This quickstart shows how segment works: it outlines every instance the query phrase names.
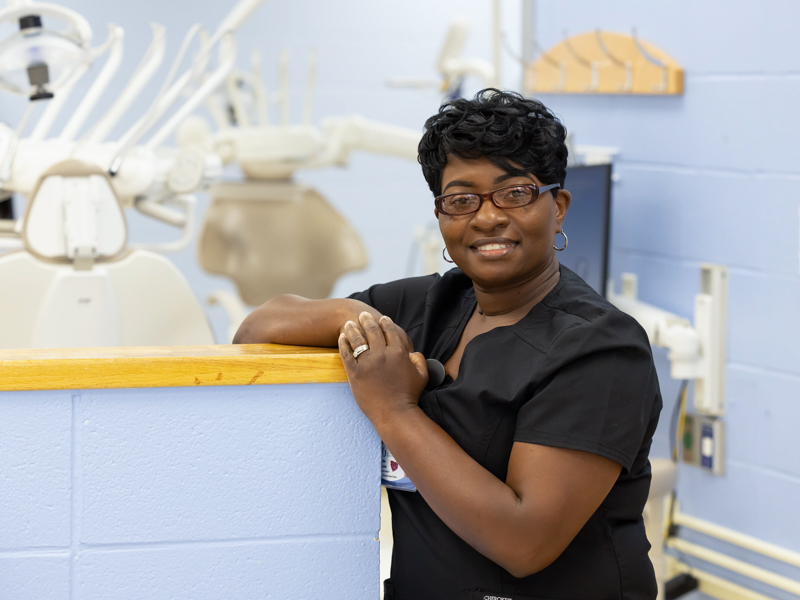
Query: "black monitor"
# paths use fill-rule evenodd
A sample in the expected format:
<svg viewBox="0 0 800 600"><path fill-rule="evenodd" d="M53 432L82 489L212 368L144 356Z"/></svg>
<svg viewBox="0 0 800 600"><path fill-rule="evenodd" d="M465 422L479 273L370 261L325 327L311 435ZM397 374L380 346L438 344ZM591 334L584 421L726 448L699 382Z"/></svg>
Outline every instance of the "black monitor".
<svg viewBox="0 0 800 600"><path fill-rule="evenodd" d="M0 196L0 219L13 219L14 217L12 199Z"/></svg>
<svg viewBox="0 0 800 600"><path fill-rule="evenodd" d="M587 166L573 166L568 168L564 187L571 193L572 199L563 227L565 232L569 237L568 249L558 254L559 261L577 274L601 295L605 296L608 273L609 249L609 228L611 201L611 177L612 169L610 164ZM559 246L563 241L562 236L556 235L556 242Z"/></svg>

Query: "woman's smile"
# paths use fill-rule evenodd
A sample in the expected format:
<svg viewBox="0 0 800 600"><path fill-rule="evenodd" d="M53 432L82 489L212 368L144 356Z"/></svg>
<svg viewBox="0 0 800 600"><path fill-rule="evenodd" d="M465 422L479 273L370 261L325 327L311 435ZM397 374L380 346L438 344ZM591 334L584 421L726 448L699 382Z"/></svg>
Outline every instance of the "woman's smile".
<svg viewBox="0 0 800 600"><path fill-rule="evenodd" d="M469 247L480 257L487 259L496 259L504 257L508 255L515 250L519 243L505 238L486 238L478 241Z"/></svg>

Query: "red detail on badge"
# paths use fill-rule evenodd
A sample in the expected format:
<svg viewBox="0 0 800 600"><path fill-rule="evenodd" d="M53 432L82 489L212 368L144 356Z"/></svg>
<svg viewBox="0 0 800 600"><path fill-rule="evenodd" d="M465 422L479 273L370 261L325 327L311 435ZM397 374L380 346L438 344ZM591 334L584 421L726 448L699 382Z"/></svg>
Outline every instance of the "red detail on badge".
<svg viewBox="0 0 800 600"><path fill-rule="evenodd" d="M391 470L394 471L396 471L399 466L397 462L393 461L390 461Z"/></svg>

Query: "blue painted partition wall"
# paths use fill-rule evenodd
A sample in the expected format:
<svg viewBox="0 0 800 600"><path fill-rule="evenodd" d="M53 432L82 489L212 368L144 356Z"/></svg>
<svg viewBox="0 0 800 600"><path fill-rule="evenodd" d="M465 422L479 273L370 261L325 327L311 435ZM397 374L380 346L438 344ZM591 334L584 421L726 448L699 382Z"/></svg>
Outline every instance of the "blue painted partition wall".
<svg viewBox="0 0 800 600"><path fill-rule="evenodd" d="M0 600L190 599L198 600L286 598L377 599L379 592L379 485L380 440L369 422L359 411L346 384L316 384L216 387L34 392L0 392Z"/></svg>

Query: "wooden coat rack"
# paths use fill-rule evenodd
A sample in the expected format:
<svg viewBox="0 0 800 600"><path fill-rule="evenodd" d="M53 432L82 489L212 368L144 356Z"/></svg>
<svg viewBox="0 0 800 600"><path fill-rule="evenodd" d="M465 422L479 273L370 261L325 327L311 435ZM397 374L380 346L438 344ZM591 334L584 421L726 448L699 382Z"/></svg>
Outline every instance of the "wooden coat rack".
<svg viewBox="0 0 800 600"><path fill-rule="evenodd" d="M536 61L526 67L525 76L525 87L527 92L535 94L555 93L564 94L626 94L649 95L678 95L683 93L683 70L672 58L655 46L638 38L634 30L630 35L604 32L598 30L569 37L541 55Z"/></svg>

